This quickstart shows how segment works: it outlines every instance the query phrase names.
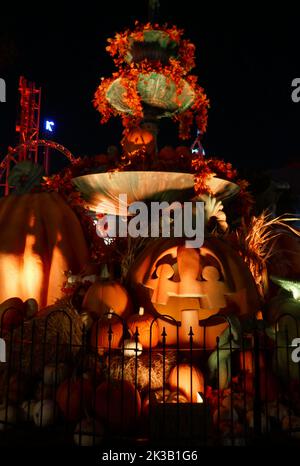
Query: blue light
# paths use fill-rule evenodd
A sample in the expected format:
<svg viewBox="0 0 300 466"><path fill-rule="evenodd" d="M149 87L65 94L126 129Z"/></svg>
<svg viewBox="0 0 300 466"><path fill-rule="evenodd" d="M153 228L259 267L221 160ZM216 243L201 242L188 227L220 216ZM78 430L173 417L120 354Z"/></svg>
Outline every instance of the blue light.
<svg viewBox="0 0 300 466"><path fill-rule="evenodd" d="M54 130L55 123L53 121L49 120L45 120L45 130L52 133Z"/></svg>

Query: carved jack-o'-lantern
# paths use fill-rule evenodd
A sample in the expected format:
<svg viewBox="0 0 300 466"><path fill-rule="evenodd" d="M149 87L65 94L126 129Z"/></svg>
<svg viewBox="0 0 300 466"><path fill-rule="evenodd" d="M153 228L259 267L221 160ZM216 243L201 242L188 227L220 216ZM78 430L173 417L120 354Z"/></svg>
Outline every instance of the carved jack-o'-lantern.
<svg viewBox="0 0 300 466"><path fill-rule="evenodd" d="M250 271L237 253L222 240L215 238L208 238L201 248L194 249L185 247L184 242L176 239L158 240L145 249L137 259L131 270L130 279L140 305L144 306L149 312L168 315L180 323L179 334L181 344L188 344L190 340L189 331L193 328L193 344L215 347L216 339L225 329L227 325L225 318L217 315L244 314L253 314L259 309L259 300L257 290ZM176 344L177 338L177 332L176 325L168 320L160 318L158 321L161 331L164 326L167 333L166 344Z"/></svg>
<svg viewBox="0 0 300 466"><path fill-rule="evenodd" d="M152 133L142 128L133 128L129 133L124 141L124 149L127 154L131 154L139 151L144 150L146 154L150 154L154 151L155 147L155 139Z"/></svg>

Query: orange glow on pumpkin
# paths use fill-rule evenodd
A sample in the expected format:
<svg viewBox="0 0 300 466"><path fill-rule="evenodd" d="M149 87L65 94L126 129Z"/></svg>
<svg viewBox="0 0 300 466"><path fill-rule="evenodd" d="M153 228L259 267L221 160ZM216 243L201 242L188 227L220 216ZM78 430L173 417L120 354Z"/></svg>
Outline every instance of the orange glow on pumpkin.
<svg viewBox="0 0 300 466"><path fill-rule="evenodd" d="M170 373L168 382L172 391L178 390L184 394L187 398L189 402L195 403L199 403L199 393L203 393L204 389L204 378L202 372L197 367L182 363L172 369Z"/></svg>
<svg viewBox="0 0 300 466"><path fill-rule="evenodd" d="M80 224L76 216L60 195L55 192L6 196L0 200L0 302L17 295L24 301L30 298L36 299L41 308L53 303L63 295L62 288L65 281L64 272L70 270L75 274L79 272L88 261L89 254Z"/></svg>

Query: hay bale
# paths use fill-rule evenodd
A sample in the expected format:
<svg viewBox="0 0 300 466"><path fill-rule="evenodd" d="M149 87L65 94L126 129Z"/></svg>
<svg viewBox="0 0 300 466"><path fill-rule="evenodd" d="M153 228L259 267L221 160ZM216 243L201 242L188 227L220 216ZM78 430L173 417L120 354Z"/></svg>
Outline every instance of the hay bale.
<svg viewBox="0 0 300 466"><path fill-rule="evenodd" d="M82 344L83 334L83 327L81 319L78 313L67 299L57 300L56 303L42 310L37 317L24 322L24 325L14 330L13 333L5 337L7 345L7 361L6 365L9 366L11 371L16 370L34 376L41 376L43 368L46 364L51 363L67 361L78 353Z"/></svg>
<svg viewBox="0 0 300 466"><path fill-rule="evenodd" d="M123 378L135 385L135 381L137 377L137 388L141 391L147 389L149 386L149 380L150 376L149 371L150 360L149 353L142 352L142 355L137 358L133 357L124 357ZM164 377L163 362L164 360L165 374L165 383L167 382L171 368L176 364L176 351L168 351L164 356L162 352L158 352L154 351L151 356L151 389L155 390L161 388L164 382ZM122 354L112 355L110 362L110 378L120 380L122 377ZM106 372L108 377L109 371L108 366L106 364Z"/></svg>

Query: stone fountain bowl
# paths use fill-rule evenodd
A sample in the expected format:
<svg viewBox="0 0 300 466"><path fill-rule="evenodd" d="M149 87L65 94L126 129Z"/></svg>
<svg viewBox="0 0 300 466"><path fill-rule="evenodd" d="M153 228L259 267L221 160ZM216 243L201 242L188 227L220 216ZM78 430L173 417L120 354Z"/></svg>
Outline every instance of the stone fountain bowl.
<svg viewBox="0 0 300 466"><path fill-rule="evenodd" d="M113 215L120 215L124 216L128 215L128 208L132 203L140 201L146 202L157 201L166 201L170 203L176 201L182 202L190 200L195 197L194 188L194 178L193 174L170 172L132 171L128 172L124 171L117 171L113 172L89 174L74 178L72 181L82 194L90 210ZM216 177L212 177L207 182L208 187L210 188L214 196L220 200L226 199L236 194L239 190L238 186L231 182ZM128 196L119 203L119 196L125 194ZM197 198L201 200L201 196Z"/></svg>
<svg viewBox="0 0 300 466"><path fill-rule="evenodd" d="M171 79L167 79L164 75L152 72L147 74L140 73L137 85L137 89L143 104L159 109L161 111L158 118L171 117L177 113L182 113L192 106L195 100L195 93L191 86L184 80L182 80L182 88L180 94L177 94L177 85ZM112 106L119 112L127 114L132 114L132 110L126 100L126 89L123 84L124 78L118 78L108 87L106 94L106 98Z"/></svg>

